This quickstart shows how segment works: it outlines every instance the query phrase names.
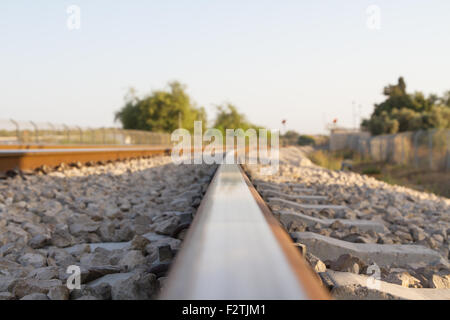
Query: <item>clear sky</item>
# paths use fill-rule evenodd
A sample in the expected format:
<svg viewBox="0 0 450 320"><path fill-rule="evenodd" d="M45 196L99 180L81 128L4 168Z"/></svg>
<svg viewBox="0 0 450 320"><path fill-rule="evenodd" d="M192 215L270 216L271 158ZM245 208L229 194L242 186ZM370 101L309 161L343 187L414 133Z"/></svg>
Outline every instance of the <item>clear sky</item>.
<svg viewBox="0 0 450 320"><path fill-rule="evenodd" d="M178 80L188 85L188 91L198 105L205 106L211 119L215 116L215 104L233 102L254 123L275 129L280 127L281 119L287 119L287 127L303 133L324 133L324 123L336 118L341 125L353 125L352 102L362 105L363 117L371 113L374 103L382 100L381 89L389 83L394 83L400 75L404 76L409 89L440 94L450 89L450 0L396 0L376 1L354 0L339 1L191 0L128 1L78 0L67 1L55 0L1 0L0 8L0 117L93 126L109 126L113 124L113 113L121 107L128 87L133 86L142 94L165 87L168 81ZM69 15L65 11L70 4L81 7L81 30L69 30L66 23ZM380 30L369 29L366 24L368 17L366 10L369 5L377 5L381 11Z"/></svg>

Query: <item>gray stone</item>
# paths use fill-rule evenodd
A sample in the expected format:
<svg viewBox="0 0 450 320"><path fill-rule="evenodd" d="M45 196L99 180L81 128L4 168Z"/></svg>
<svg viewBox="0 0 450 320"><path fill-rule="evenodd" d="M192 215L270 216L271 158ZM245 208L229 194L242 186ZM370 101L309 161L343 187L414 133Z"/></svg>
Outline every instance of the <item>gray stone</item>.
<svg viewBox="0 0 450 320"><path fill-rule="evenodd" d="M280 221L285 225L287 225L291 222L296 221L294 222L304 223L310 227L318 225L318 230L327 227L331 228L334 230L340 230L346 228L356 227L362 231L367 231L371 230L382 233L385 233L387 230L385 226L379 222L367 220L358 220L336 219L320 219L299 213L281 210L275 212L275 215L279 217Z"/></svg>
<svg viewBox="0 0 450 320"><path fill-rule="evenodd" d="M135 274L130 272L128 273L121 273L109 274L88 283L87 284L88 287L94 287L103 283L105 283L111 286L117 282L128 279L134 275Z"/></svg>
<svg viewBox="0 0 450 320"><path fill-rule="evenodd" d="M162 289L164 288L167 283L168 279L168 277L159 277L158 280L159 288Z"/></svg>
<svg viewBox="0 0 450 320"><path fill-rule="evenodd" d="M150 240L151 244L155 246L168 245L170 245L173 250L175 250L179 249L181 245L181 241L178 239L173 238L151 232L143 235L143 236L149 240Z"/></svg>
<svg viewBox="0 0 450 320"><path fill-rule="evenodd" d="M366 264L362 261L356 257L352 256L349 254L345 254L340 256L337 260L332 262L330 266L330 268L336 271L349 272L357 274L364 268L365 268Z"/></svg>
<svg viewBox="0 0 450 320"><path fill-rule="evenodd" d="M96 297L97 299L106 300L110 300L111 298L111 285L107 283L100 283L94 286L90 286L86 287L83 291L83 295L87 295Z"/></svg>
<svg viewBox="0 0 450 320"><path fill-rule="evenodd" d="M49 250L48 255L48 261L54 260L54 264L50 264L55 266L56 265L65 268L70 265L77 264L76 260L72 255L68 253L63 249L59 248L54 248L54 247Z"/></svg>
<svg viewBox="0 0 450 320"><path fill-rule="evenodd" d="M135 274L134 275L126 279L118 281L112 285L111 291L111 295L113 300L143 300L152 299L154 294L157 292L159 286L155 274Z"/></svg>
<svg viewBox="0 0 450 320"><path fill-rule="evenodd" d="M30 239L30 240L28 243L28 244L31 248L36 249L42 248L50 243L50 238L47 237L43 235L37 235Z"/></svg>
<svg viewBox="0 0 450 320"><path fill-rule="evenodd" d="M174 256L171 248L170 245L163 245L165 246L160 246L158 247L158 251L159 261L164 262L162 261L171 260L173 257Z"/></svg>
<svg viewBox="0 0 450 320"><path fill-rule="evenodd" d="M9 300L14 300L15 298L13 294L9 292L0 292L0 301Z"/></svg>
<svg viewBox="0 0 450 320"><path fill-rule="evenodd" d="M369 280L375 285L379 285L378 293L383 293L387 295L384 299L389 298L415 300L450 300L450 289L435 289L413 288L408 288L393 284L380 280L374 280L373 278ZM357 275L352 273L327 270L327 275L331 278L335 288L340 288L348 286L354 286L367 287L369 277L365 275ZM351 299L353 298L360 299L363 297L352 294L350 295L346 295L346 299ZM366 296L365 299L373 299L372 296ZM340 298L335 295L334 288L332 294L336 298Z"/></svg>
<svg viewBox="0 0 450 320"><path fill-rule="evenodd" d="M325 201L327 200L327 196L307 195L293 195L284 193L268 189L270 190L263 191L263 196L266 197L278 197L286 199L292 201L300 200L301 201Z"/></svg>
<svg viewBox="0 0 450 320"><path fill-rule="evenodd" d="M326 267L326 266L320 259L313 255L309 253L306 253L306 258L309 263L315 272L319 273L320 272L325 272L327 268Z"/></svg>
<svg viewBox="0 0 450 320"><path fill-rule="evenodd" d="M105 214L109 219L113 219L120 218L122 217L122 213L118 207L112 207L110 206L105 209Z"/></svg>
<svg viewBox="0 0 450 320"><path fill-rule="evenodd" d="M395 232L395 236L396 234L402 241L403 242L411 242L414 240L409 232L406 232L399 230Z"/></svg>
<svg viewBox="0 0 450 320"><path fill-rule="evenodd" d="M101 252L96 251L92 253L87 253L82 256L80 260L80 264L88 268L95 266L101 266L110 265L110 259L108 255L108 254Z"/></svg>
<svg viewBox="0 0 450 320"><path fill-rule="evenodd" d="M130 250L125 254L119 262L118 265L125 268L129 271L135 269L136 267L145 263L145 259L141 252L142 251L134 250Z"/></svg>
<svg viewBox="0 0 450 320"><path fill-rule="evenodd" d="M51 240L51 244L57 247L62 247L60 248L68 247L74 244L74 240L72 235L70 234L68 230L61 229L57 229L52 235Z"/></svg>
<svg viewBox="0 0 450 320"><path fill-rule="evenodd" d="M276 198L270 197L272 198L268 198L269 203L277 204L288 207L296 209L305 210L314 210L331 209L335 211L336 212L340 212L344 211L348 209L346 206L337 205L305 204L301 204L294 202L278 198Z"/></svg>
<svg viewBox="0 0 450 320"><path fill-rule="evenodd" d="M48 297L52 300L68 300L69 298L69 289L65 286L57 286L52 288L51 288L48 293Z"/></svg>
<svg viewBox="0 0 450 320"><path fill-rule="evenodd" d="M58 268L53 266L48 266L50 267L45 267L34 269L28 274L29 279L30 278L34 278L40 280L50 280L58 277L59 273Z"/></svg>
<svg viewBox="0 0 450 320"><path fill-rule="evenodd" d="M86 217L87 218L77 220L73 223L69 225L69 229L71 234L75 236L81 236L87 233L90 233L95 232L99 229L100 225L97 223Z"/></svg>
<svg viewBox="0 0 450 320"><path fill-rule="evenodd" d="M131 223L127 222L117 230L115 230L115 234L114 236L117 241L129 241L133 239L134 235L134 231L132 227Z"/></svg>
<svg viewBox="0 0 450 320"><path fill-rule="evenodd" d="M98 230L98 232L102 241L113 241L115 238L115 227L113 223L108 221L104 221L100 226Z"/></svg>
<svg viewBox="0 0 450 320"><path fill-rule="evenodd" d="M146 252L145 251L146 246L150 243L150 240L142 236L138 235L136 236L135 236L131 242L130 247L134 250L138 250L142 252Z"/></svg>
<svg viewBox="0 0 450 320"><path fill-rule="evenodd" d="M340 220L336 220L334 221L328 226L334 230L340 230L344 228L344 225Z"/></svg>
<svg viewBox="0 0 450 320"><path fill-rule="evenodd" d="M169 262L163 262L155 261L150 268L149 272L156 275L158 277L165 276L169 270L170 264Z"/></svg>
<svg viewBox="0 0 450 320"><path fill-rule="evenodd" d="M176 216L174 216L169 218L158 223L157 224L155 228L155 232L159 234L166 235L172 235L178 226L180 222L180 218Z"/></svg>
<svg viewBox="0 0 450 320"><path fill-rule="evenodd" d="M350 234L345 236L341 238L341 240L356 243L375 243L376 241L368 236L366 235L361 234L357 233L352 233Z"/></svg>
<svg viewBox="0 0 450 320"><path fill-rule="evenodd" d="M5 276L0 274L0 292L7 291L12 291L12 289L14 286L17 280L16 281L15 277L9 276Z"/></svg>
<svg viewBox="0 0 450 320"><path fill-rule="evenodd" d="M27 295L21 298L20 300L49 300L49 299L46 294L40 293L34 293Z"/></svg>
<svg viewBox="0 0 450 320"><path fill-rule="evenodd" d="M450 289L450 273L449 275L441 276L437 274L433 274L431 278L429 282L430 282L430 286L433 288L442 289Z"/></svg>
<svg viewBox="0 0 450 320"><path fill-rule="evenodd" d="M46 266L46 258L40 254L30 253L26 253L18 259L19 263L25 266L32 266L36 268L40 268Z"/></svg>
<svg viewBox="0 0 450 320"><path fill-rule="evenodd" d="M75 300L100 300L94 296L88 295L87 296L83 296Z"/></svg>
<svg viewBox="0 0 450 320"><path fill-rule="evenodd" d="M91 246L88 244L80 244L70 247L64 248L66 252L67 252L75 256L80 256L85 253L90 253L91 251Z"/></svg>
<svg viewBox="0 0 450 320"><path fill-rule="evenodd" d="M0 257L3 257L15 251L15 247L14 243L8 243L0 247Z"/></svg>
<svg viewBox="0 0 450 320"><path fill-rule="evenodd" d="M59 280L49 280L27 279L19 279L15 284L13 290L13 294L17 297L21 298L27 295L34 293L40 293L47 294L51 288L61 286L62 282Z"/></svg>
<svg viewBox="0 0 450 320"><path fill-rule="evenodd" d="M174 200L168 205L176 209L182 209L187 207L191 207L190 206L192 202L191 199L187 198L178 198Z"/></svg>
<svg viewBox="0 0 450 320"><path fill-rule="evenodd" d="M440 234L433 234L432 237L435 241L439 243L440 246L444 241L445 240L443 236Z"/></svg>
<svg viewBox="0 0 450 320"><path fill-rule="evenodd" d="M448 262L437 252L425 247L417 245L397 245L373 244L353 243L319 235L311 232L295 232L290 235L296 241L303 243L308 247L308 251L315 255L324 261L327 260L336 260L339 256L347 253L358 258L367 263L375 262L380 266L389 266L393 264L404 264L406 265L417 262L430 264L441 263L448 266Z"/></svg>
<svg viewBox="0 0 450 320"><path fill-rule="evenodd" d="M105 265L103 266L93 266L88 268L85 276L83 280L83 282L90 282L109 274L120 273L121 269L120 267L116 266L109 265Z"/></svg>
<svg viewBox="0 0 450 320"><path fill-rule="evenodd" d="M396 300L399 299L387 293L380 291L372 289L359 285L352 284L350 285L340 286L332 288L331 293L332 297L337 300Z"/></svg>
<svg viewBox="0 0 450 320"><path fill-rule="evenodd" d="M397 284L404 287L411 288L421 288L422 286L419 279L416 278L407 272L390 272L384 280L387 282Z"/></svg>
<svg viewBox="0 0 450 320"><path fill-rule="evenodd" d="M105 249L109 251L117 250L128 249L130 246L130 242L109 242L105 243L93 243L89 244L90 248L91 251L95 251L98 247L99 248Z"/></svg>
<svg viewBox="0 0 450 320"><path fill-rule="evenodd" d="M426 236L425 232L421 229L419 227L415 227L410 229L411 234L415 242L420 241L421 241L425 240Z"/></svg>

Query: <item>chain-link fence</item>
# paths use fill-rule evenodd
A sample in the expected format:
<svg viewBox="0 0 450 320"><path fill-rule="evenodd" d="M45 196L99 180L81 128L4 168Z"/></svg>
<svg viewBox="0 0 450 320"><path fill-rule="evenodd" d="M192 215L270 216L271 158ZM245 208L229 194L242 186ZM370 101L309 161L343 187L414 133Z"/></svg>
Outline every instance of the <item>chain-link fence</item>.
<svg viewBox="0 0 450 320"><path fill-rule="evenodd" d="M346 148L359 152L362 156L371 158L377 161L406 165L411 165L418 168L440 171L450 170L450 130L446 129L433 129L431 130L423 130L412 132L405 132L397 134L376 136L372 137L358 137L354 135L349 135L345 144Z"/></svg>
<svg viewBox="0 0 450 320"><path fill-rule="evenodd" d="M117 128L85 128L77 126L70 126L63 124L57 124L28 121L4 120L0 120L0 144L8 144L12 145L21 144L42 144L75 145L83 144L99 145L171 145L170 134L135 130L125 130Z"/></svg>

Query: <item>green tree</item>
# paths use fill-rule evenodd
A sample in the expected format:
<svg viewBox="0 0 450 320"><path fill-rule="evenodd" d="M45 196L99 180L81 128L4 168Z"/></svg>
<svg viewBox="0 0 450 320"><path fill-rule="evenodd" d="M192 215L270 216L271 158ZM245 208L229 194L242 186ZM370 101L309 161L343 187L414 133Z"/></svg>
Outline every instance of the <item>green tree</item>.
<svg viewBox="0 0 450 320"><path fill-rule="evenodd" d="M168 83L169 90L158 90L154 91L149 95L141 99L136 97L134 89L130 89L126 97L126 104L115 115L115 120L121 122L124 129L131 129L144 130L158 132L171 132L178 128L181 120L181 126L186 129L193 131L194 125L194 121L202 121L204 129L207 121L207 116L204 108L195 106L188 95L185 91L186 87L177 81Z"/></svg>
<svg viewBox="0 0 450 320"><path fill-rule="evenodd" d="M440 100L440 103L443 105L450 107L450 90L449 90L445 92L443 96Z"/></svg>
<svg viewBox="0 0 450 320"><path fill-rule="evenodd" d="M312 136L306 135L300 135L298 139L298 144L302 146L310 145L314 146L315 144L315 140Z"/></svg>
<svg viewBox="0 0 450 320"><path fill-rule="evenodd" d="M258 137L259 135L259 129L264 129L263 127L252 124L248 121L245 115L239 112L237 108L231 103L228 103L222 106L217 106L217 110L218 112L213 127L221 131L225 140L226 134L226 129L231 129L235 130L237 129L241 129L245 132L249 129L254 129ZM267 138L270 142L271 134L270 130L267 130Z"/></svg>
<svg viewBox="0 0 450 320"><path fill-rule="evenodd" d="M238 112L237 108L229 103L224 106L217 106L217 111L218 111L214 125L214 128L219 129L225 136L225 129L243 129L244 131L252 127L247 120L245 115Z"/></svg>
<svg viewBox="0 0 450 320"><path fill-rule="evenodd" d="M374 111L369 119L364 119L361 124L362 128L369 131L374 135L385 134L390 134L399 132L433 128L449 128L450 125L446 119L450 105L450 90L441 98L434 94L432 94L427 97L421 92L416 92L412 94L407 93L405 80L401 76L396 85L389 85L384 88L383 93L386 97L385 101L379 104L375 104Z"/></svg>
<svg viewBox="0 0 450 320"><path fill-rule="evenodd" d="M450 106L444 105L438 105L440 106L435 106L430 113L426 118L431 129L432 128L450 128Z"/></svg>
<svg viewBox="0 0 450 320"><path fill-rule="evenodd" d="M283 142L283 144L288 145L294 145L298 144L298 140L300 136L301 135L297 132L293 130L289 130L282 135L280 137Z"/></svg>

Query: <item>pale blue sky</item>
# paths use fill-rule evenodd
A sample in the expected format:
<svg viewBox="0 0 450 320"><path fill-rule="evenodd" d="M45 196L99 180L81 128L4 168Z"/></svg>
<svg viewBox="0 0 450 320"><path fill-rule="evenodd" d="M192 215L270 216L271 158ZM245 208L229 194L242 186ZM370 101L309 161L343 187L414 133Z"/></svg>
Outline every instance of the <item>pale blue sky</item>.
<svg viewBox="0 0 450 320"><path fill-rule="evenodd" d="M352 101L362 105L363 116L370 114L374 103L382 100L381 91L386 84L395 82L399 75L404 75L409 89L441 94L450 88L450 0L330 1L199 0L123 1L83 0L63 1L1 0L0 8L0 117L94 126L109 126L113 124L113 113L121 107L128 87L134 86L140 94L164 87L168 81L176 79L188 85L188 91L197 103L206 107L210 119L215 115L214 105L229 101L235 104L253 123L278 129L283 118L288 119L288 128L307 133L324 132L324 122L337 118L342 125L352 125ZM381 30L376 31L366 28L366 7L374 4L381 8ZM66 8L73 3L81 8L81 30L68 31Z"/></svg>

